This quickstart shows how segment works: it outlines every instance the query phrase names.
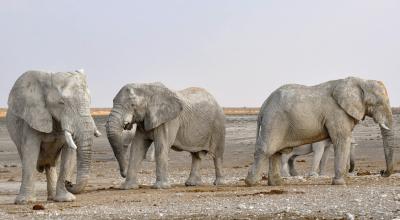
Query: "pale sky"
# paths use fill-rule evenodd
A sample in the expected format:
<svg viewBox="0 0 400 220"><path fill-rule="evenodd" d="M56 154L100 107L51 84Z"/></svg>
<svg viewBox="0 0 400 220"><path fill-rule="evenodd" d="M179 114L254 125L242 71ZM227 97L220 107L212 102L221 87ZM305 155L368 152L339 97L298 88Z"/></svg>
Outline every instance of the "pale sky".
<svg viewBox="0 0 400 220"><path fill-rule="evenodd" d="M196 86L205 88L213 94L222 106L240 106L259 107L271 92L283 84L292 83L311 85L352 75L367 79L381 80L386 84L393 106L400 106L400 1L351 0L339 1L268 1L202 0L198 1L184 0L135 1L65 0L0 0L0 107L6 107L9 90L18 76L27 70L33 69L55 71L70 71L82 68L87 72L93 107L111 107L114 95L126 83L158 81L175 90Z"/></svg>

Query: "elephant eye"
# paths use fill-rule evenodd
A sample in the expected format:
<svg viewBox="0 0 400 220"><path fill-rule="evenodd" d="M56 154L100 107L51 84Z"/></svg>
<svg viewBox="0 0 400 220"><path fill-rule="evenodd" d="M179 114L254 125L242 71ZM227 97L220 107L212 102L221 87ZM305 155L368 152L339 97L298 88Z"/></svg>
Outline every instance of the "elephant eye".
<svg viewBox="0 0 400 220"><path fill-rule="evenodd" d="M59 104L64 105L65 104L64 99L63 101L62 99L58 101Z"/></svg>

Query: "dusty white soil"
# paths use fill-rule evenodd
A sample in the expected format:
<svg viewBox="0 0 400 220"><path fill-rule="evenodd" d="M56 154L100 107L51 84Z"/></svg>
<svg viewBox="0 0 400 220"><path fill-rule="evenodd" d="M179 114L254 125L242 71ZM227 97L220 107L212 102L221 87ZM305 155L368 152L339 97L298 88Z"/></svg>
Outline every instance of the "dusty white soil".
<svg viewBox="0 0 400 220"><path fill-rule="evenodd" d="M149 189L155 178L154 162L144 162L140 178L141 188L137 190L117 190L123 180L119 175L117 164L105 136L95 140L94 153L90 183L85 192L77 196L77 201L69 203L46 202L46 186L44 174L37 174L37 203L25 205L14 205L13 201L19 190L21 173L19 158L15 148L9 138L4 123L4 119L0 119L0 219L30 219L34 218L67 219L157 219L161 218L166 219L277 219L342 219L354 217L358 219L387 219L400 218L400 174L398 173L388 178L379 177L379 171L385 168L381 137L378 126L368 119L356 127L354 135L359 145L357 151L356 169L359 174L347 178L347 186L332 186L330 177L306 178L295 177L286 179L283 186L273 187L267 186L264 179L258 187L245 187L243 180L253 159L256 123L256 116L228 116L227 121L227 139L224 163L225 180L227 185L218 187L212 186L214 171L211 159L206 157L202 164L203 186L185 188L184 183L189 174L190 166L189 153L170 151L169 175L173 188L166 190ZM296 165L301 173L306 173L311 164L311 156L299 157ZM396 144L399 144L400 115L395 115ZM105 117L97 117L96 122L104 134ZM35 204L43 205L45 210L31 210ZM329 162L330 175L332 175L332 157ZM400 169L400 163L396 162L396 170ZM397 147L396 154L400 151Z"/></svg>

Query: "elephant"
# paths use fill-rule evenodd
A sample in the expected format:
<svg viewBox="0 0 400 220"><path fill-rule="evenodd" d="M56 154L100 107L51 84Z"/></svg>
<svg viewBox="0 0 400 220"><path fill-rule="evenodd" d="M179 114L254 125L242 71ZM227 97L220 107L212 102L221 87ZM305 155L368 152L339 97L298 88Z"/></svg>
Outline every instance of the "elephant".
<svg viewBox="0 0 400 220"><path fill-rule="evenodd" d="M6 118L9 135L16 146L22 163L22 180L19 193L15 200L16 205L35 201L34 184L34 168L41 172L46 171L48 200L61 201L72 201L76 199L72 193L76 194L81 192L88 182L91 158L91 147L93 140L93 135L100 136L90 112L90 97L86 81L86 77L82 71L53 73L49 72L32 70L24 73L17 79L11 90L8 100L8 107ZM77 169L76 184L66 184L66 180L71 173L72 168L71 162L76 149ZM61 153L61 159L60 174L57 179L56 165Z"/></svg>
<svg viewBox="0 0 400 220"><path fill-rule="evenodd" d="M125 189L138 189L137 173L140 168L141 163L150 145L154 142L156 169L156 181L152 187L158 189L171 187L168 180L168 153L170 148L177 151L187 151L191 153L192 163L190 174L184 185L188 186L201 185L200 168L201 158L208 153L213 157L216 178L214 184L222 184L222 163L225 144L225 117L223 111L211 94L204 89L191 87L180 91L172 91L160 83L151 83L135 84L131 83L122 87L113 100L113 107L106 124L106 130L108 139L119 165L121 177L127 178L120 188ZM136 124L136 131L131 144L129 160L129 165L127 168L127 147L123 144L122 131L131 129Z"/></svg>
<svg viewBox="0 0 400 220"><path fill-rule="evenodd" d="M273 92L262 105L257 120L257 133L254 156L254 161L245 180L246 186L252 186L257 184L261 178L262 169L268 159L269 163L268 180L268 185L282 185L282 179L280 174L281 168L281 153L297 146L317 142L328 138L332 141L334 148L334 167L335 175L331 183L335 185L345 185L344 176L351 143L353 128L360 120L364 120L366 116L372 117L375 123L379 124L383 139L383 145L386 164L386 170L382 172L382 176L387 177L393 173L394 163L393 159L394 133L392 128L393 118L387 90L382 82L373 80L365 80L354 76L343 79L334 80L312 86L293 84L284 85Z"/></svg>
<svg viewBox="0 0 400 220"><path fill-rule="evenodd" d="M296 147L289 153L282 153L282 157L281 166L282 167L281 174L283 176L298 176L298 172L296 170L294 166L295 158L298 156L305 155L313 153L313 160L311 170L308 174L308 176L317 176L321 175L322 176L326 174L325 168L328 157L329 152L331 148L332 144L330 140L326 139L315 143L303 145ZM353 172L355 165L355 148L357 144L352 140L350 153L348 165L349 167L348 172Z"/></svg>

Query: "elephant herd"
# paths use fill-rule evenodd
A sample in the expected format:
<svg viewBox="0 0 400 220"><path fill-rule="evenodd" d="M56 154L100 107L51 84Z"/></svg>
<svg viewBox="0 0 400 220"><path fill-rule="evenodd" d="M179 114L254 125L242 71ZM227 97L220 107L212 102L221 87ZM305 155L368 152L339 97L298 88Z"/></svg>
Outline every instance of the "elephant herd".
<svg viewBox="0 0 400 220"><path fill-rule="evenodd" d="M281 173L296 174L293 165L294 157L314 151L313 176L319 168L323 173L327 149L333 144L335 173L332 183L336 185L345 184L344 177L349 158L354 147L352 143L352 133L354 126L367 116L371 117L380 127L383 138L384 151L386 162L386 170L382 175L386 177L393 173L393 156L394 134L392 129L392 114L387 92L383 82L349 77L323 83L315 86L292 85L284 85L273 92L262 105L258 117L254 161L245 180L246 185L251 186L256 185L261 179L262 173L266 168L266 162L269 162L268 185L278 185L282 184ZM35 201L34 184L34 169L46 173L48 200L61 201L75 201L75 194L82 192L89 179L93 140L94 136L100 136L90 112L90 97L85 74L81 71L55 73L39 71L28 71L18 78L11 90L8 101L7 126L10 136L17 148L22 164L22 182L15 203L20 204ZM200 168L201 158L207 154L212 156L215 169L215 185L223 184L222 164L225 145L225 117L223 111L211 94L201 88L189 88L179 91L170 90L161 83L148 83L144 84L127 84L122 87L113 99L113 107L106 123L107 137L119 165L120 175L126 179L121 189L138 189L139 181L137 174L149 148L153 143L156 166L156 180L152 188L170 188L168 177L168 149L190 152L192 160L191 171L184 185L193 186L201 184ZM76 171L76 183L72 184L66 181L72 171L71 161L76 157L77 162ZM136 130L127 142L124 133L128 130ZM56 163L61 156L60 173L56 172Z"/></svg>

